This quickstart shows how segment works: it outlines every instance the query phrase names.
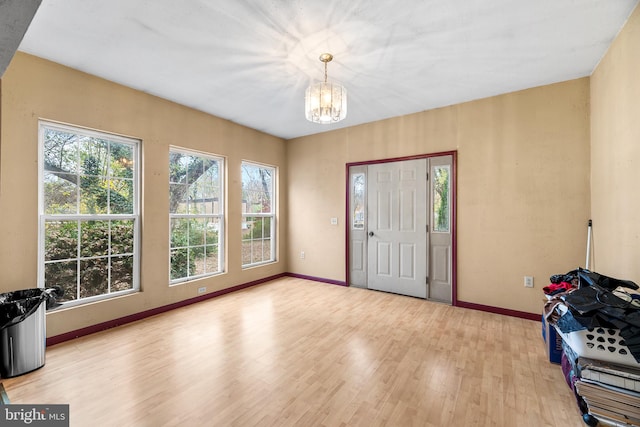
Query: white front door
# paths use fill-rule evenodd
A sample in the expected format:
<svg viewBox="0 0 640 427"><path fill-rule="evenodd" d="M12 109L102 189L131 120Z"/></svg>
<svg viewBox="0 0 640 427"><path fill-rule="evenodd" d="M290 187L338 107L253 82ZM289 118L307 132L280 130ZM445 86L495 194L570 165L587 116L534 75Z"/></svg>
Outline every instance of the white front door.
<svg viewBox="0 0 640 427"><path fill-rule="evenodd" d="M427 159L418 159L369 165L367 172L368 237L367 244L367 284L370 289L379 290L423 298L427 298L427 184Z"/></svg>

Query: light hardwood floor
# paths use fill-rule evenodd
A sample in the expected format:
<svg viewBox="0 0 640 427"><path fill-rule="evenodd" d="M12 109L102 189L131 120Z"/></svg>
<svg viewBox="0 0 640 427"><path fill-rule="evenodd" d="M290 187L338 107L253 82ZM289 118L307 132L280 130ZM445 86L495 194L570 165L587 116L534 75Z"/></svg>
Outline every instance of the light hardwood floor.
<svg viewBox="0 0 640 427"><path fill-rule="evenodd" d="M402 296L289 278L285 278L47 348L47 365L32 373L2 382L12 403L69 403L71 426L384 426L583 426L573 395L565 383L559 366L547 362L538 322L453 307Z"/></svg>

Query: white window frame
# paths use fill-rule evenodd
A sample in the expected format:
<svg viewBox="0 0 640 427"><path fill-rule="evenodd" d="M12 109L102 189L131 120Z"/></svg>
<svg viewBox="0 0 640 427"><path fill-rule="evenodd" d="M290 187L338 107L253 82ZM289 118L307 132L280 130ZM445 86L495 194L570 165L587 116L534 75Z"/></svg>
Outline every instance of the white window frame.
<svg viewBox="0 0 640 427"><path fill-rule="evenodd" d="M225 183L225 161L224 157L212 154L171 146L170 149L170 154L175 153L191 156L195 156L218 162L219 178L219 199L218 204L219 210L217 214L211 213L200 214L190 213L175 213L169 212L169 283L171 286L186 283L195 280L221 274L225 272ZM171 254L172 250L171 241L171 223L173 219L206 219L209 218L217 218L219 226L218 231L218 270L213 272L206 272L202 274L189 275L175 279L171 279ZM191 244L180 248L188 249L192 247ZM171 177L169 177L169 185L171 185ZM199 246L207 246L205 245L196 245Z"/></svg>
<svg viewBox="0 0 640 427"><path fill-rule="evenodd" d="M277 190L277 183L278 169L274 166L244 160L246 161L242 161L241 167L248 166L268 169L272 172L271 185L271 212L267 213L256 213L246 212L244 197L242 197L243 208L241 209L242 213L242 225L246 224L248 217L270 218L270 258L255 262L245 264L241 255L242 268L244 269L277 262L276 245L277 220L276 216L278 197ZM241 176L242 190L244 193L244 171L241 171ZM243 235L241 243L241 250L244 250L245 239ZM266 240L263 236L260 240ZM254 239L249 240L254 241Z"/></svg>
<svg viewBox="0 0 640 427"><path fill-rule="evenodd" d="M81 261L86 260L104 258L105 256L95 256L91 257L81 256L80 249L81 241L78 237L77 256L73 259L77 260L76 285L77 290L76 299L62 302L63 306L70 307L91 303L124 295L139 292L140 288L140 168L139 162L141 146L141 140L101 131L39 119L38 128L38 210L39 216L38 239L38 287L43 288L47 286L45 282L45 255L45 225L47 221L106 221L133 220L134 225L133 244L133 254L115 254L120 255L133 256L132 289L111 292L109 283L108 293L80 298ZM129 145L133 147L133 214L81 214L78 209L75 214L45 214L44 185L45 170L44 157L45 129L53 130L106 140L116 143ZM111 281L111 268L109 268L108 280ZM107 258L112 258L111 247ZM77 195L77 206L80 204L80 199ZM80 189L77 185L78 196ZM80 177L79 171L76 175Z"/></svg>

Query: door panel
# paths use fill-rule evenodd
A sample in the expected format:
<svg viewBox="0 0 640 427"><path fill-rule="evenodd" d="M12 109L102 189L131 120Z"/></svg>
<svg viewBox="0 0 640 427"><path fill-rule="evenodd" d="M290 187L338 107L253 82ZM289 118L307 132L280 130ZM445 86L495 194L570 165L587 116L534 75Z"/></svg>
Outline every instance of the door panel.
<svg viewBox="0 0 640 427"><path fill-rule="evenodd" d="M399 230L405 232L416 232L416 189L410 190L400 190L398 194L400 199L399 202L399 207L400 211L399 216L400 219Z"/></svg>
<svg viewBox="0 0 640 427"><path fill-rule="evenodd" d="M426 283L427 246L426 225L427 218L426 159L413 160L369 165L367 174L368 194L369 231L367 248L368 254L368 273L367 282L369 288L424 298L427 296Z"/></svg>
<svg viewBox="0 0 640 427"><path fill-rule="evenodd" d="M414 244L400 243L400 266L399 277L407 279L415 279L416 270L415 261L415 253L416 245Z"/></svg>
<svg viewBox="0 0 640 427"><path fill-rule="evenodd" d="M449 251L447 247L435 246L432 251L432 263L434 266L433 271L433 275L432 279L437 282L445 282L449 281L449 264L450 256Z"/></svg>
<svg viewBox="0 0 640 427"><path fill-rule="evenodd" d="M378 276L391 277L392 271L391 267L392 265L392 250L390 242L375 242L376 246L375 252L377 256L376 275Z"/></svg>
<svg viewBox="0 0 640 427"><path fill-rule="evenodd" d="M446 156L429 158L430 178L430 219L431 223L429 239L429 276L428 299L448 303L452 303L452 218L451 211L452 201L451 197L452 171L452 156Z"/></svg>
<svg viewBox="0 0 640 427"><path fill-rule="evenodd" d="M349 217L347 220L350 244L349 247L349 285L366 288L367 274L367 240L366 229L367 225L366 206L366 176L367 166L354 166L349 168L349 204L350 208Z"/></svg>
<svg viewBox="0 0 640 427"><path fill-rule="evenodd" d="M392 213L392 193L388 190L383 190L376 193L377 205L374 209L378 215L376 215L375 228L379 231L392 231L392 225L391 223L393 214ZM382 181L387 183L390 181Z"/></svg>
<svg viewBox="0 0 640 427"><path fill-rule="evenodd" d="M357 271L363 271L365 263L364 262L364 242L360 240L352 241L351 248L351 254L352 254L351 258L352 270Z"/></svg>

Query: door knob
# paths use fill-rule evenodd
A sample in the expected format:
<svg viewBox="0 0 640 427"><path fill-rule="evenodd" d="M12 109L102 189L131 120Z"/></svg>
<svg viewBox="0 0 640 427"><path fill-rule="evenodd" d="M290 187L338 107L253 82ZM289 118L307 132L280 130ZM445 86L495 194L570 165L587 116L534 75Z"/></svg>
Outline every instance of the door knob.
<svg viewBox="0 0 640 427"><path fill-rule="evenodd" d="M369 238L370 237L374 236L374 232L372 231L371 230L368 234Z"/></svg>

